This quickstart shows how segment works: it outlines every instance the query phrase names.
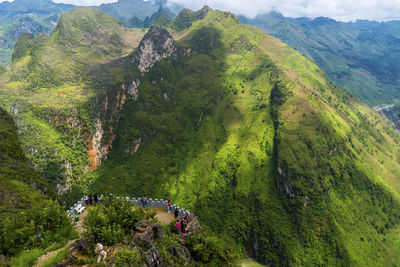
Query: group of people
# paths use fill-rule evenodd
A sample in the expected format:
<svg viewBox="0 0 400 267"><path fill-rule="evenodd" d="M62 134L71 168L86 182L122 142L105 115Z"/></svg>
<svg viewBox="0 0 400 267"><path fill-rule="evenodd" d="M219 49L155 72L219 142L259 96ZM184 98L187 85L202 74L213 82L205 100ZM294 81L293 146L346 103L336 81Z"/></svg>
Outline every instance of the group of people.
<svg viewBox="0 0 400 267"><path fill-rule="evenodd" d="M176 221L175 226L176 224L176 230L177 234L183 234L188 233L189 222L192 219L187 212L183 217L179 218L179 210L176 208L174 211L174 217ZM98 242L96 246L95 251L98 255L97 263L105 260L107 256L107 252L104 249L102 242ZM99 198L96 192L96 194L85 195L85 199L86 205L90 205L100 203L102 203L103 197L102 194ZM143 208L147 207L148 203L146 196L143 196L141 199L142 206ZM171 202L169 199L167 203L168 209L168 213L172 212L172 207ZM126 195L126 201L130 201L129 195ZM111 192L108 197L113 198Z"/></svg>
<svg viewBox="0 0 400 267"><path fill-rule="evenodd" d="M91 205L95 203L96 204L100 202L101 204L103 199L103 193L99 198L97 193L95 194L85 195L84 197L86 205Z"/></svg>
<svg viewBox="0 0 400 267"><path fill-rule="evenodd" d="M187 213L180 221L177 214L178 213L176 208L175 213L175 217L177 220L176 224L175 222L177 234L186 233L188 233L189 217Z"/></svg>

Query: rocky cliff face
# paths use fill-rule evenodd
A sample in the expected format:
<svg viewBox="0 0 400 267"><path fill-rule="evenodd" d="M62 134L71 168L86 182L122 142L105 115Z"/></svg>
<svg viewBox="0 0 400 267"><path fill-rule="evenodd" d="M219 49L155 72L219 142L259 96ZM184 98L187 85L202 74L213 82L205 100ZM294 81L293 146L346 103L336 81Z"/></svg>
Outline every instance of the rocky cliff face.
<svg viewBox="0 0 400 267"><path fill-rule="evenodd" d="M135 57L134 61L137 65L139 69L142 73L147 72L154 64L162 59L172 55L175 50L174 40L172 36L164 29L152 26L148 32L144 37L140 43L138 52Z"/></svg>
<svg viewBox="0 0 400 267"><path fill-rule="evenodd" d="M95 123L96 130L90 141L88 150L91 163L90 168L94 170L100 166L102 159L106 158L109 151L115 138L114 127L114 123L119 121L121 111L126 101L130 99L138 101L140 94L139 87L142 81L138 78L134 78L126 81L120 85L117 91L107 95L102 104L103 115L101 119L97 117ZM151 27L147 34L143 38L139 46L138 51L133 58L132 63L136 65L141 73L147 72L159 61L173 54L176 50L173 37L164 29L156 27ZM141 142L141 138L134 141L134 146L126 149L126 151L132 154L136 152L140 148ZM106 138L106 145L101 145L103 138ZM110 126L104 128L105 123Z"/></svg>

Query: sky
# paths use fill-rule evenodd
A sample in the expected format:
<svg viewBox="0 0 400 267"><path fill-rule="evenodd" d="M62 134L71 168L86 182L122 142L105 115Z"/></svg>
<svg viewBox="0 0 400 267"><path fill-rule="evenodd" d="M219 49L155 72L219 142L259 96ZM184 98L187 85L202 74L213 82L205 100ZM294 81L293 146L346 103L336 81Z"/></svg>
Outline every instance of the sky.
<svg viewBox="0 0 400 267"><path fill-rule="evenodd" d="M320 16L330 17L336 20L345 21L353 21L359 19L363 19L383 21L392 20L400 20L400 0L169 0L169 2L181 4L191 9L198 9L205 5L208 5L213 8L226 11L230 11L234 13L244 15L249 17L253 17L260 13L268 12L272 10L280 12L286 16L293 17L307 17L314 18ZM52 0L56 2L69 3L79 5L97 5L104 3L116 2L116 0ZM5 0L0 0L1 3Z"/></svg>

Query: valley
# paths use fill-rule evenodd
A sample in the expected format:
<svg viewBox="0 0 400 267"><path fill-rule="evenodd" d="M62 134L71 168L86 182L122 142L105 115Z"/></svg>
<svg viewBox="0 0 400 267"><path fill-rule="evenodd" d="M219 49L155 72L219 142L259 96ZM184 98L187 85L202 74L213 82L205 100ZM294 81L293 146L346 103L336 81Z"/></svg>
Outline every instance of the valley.
<svg viewBox="0 0 400 267"><path fill-rule="evenodd" d="M395 265L399 261L400 191L400 136L378 112L383 112L387 120L395 120L397 106L384 106L373 109L329 80L328 75L314 62L277 38L249 25L241 24L237 16L228 12L216 11L206 6L197 11L183 9L174 19L159 21L147 29L125 27L120 21L96 8L77 8L62 14L51 34L22 34L16 43L11 64L0 75L0 110L13 131L0 133L0 156L7 161L0 166L5 172L0 181L6 184L3 194L13 195L16 190L26 202L54 203L54 212L60 218L67 215L60 210L60 204L68 208L90 192L118 196L133 195L167 199L193 212L204 227L204 232L185 241L185 245L195 256L194 260L206 264L233 264L240 259L253 258L266 266L372 266ZM153 244L135 250L124 238L134 238L133 225L144 219L153 226L154 214L132 210L130 205L111 202L106 206L93 207L88 220L88 239L92 247L103 238L116 250L120 244L123 248L117 256L123 262L125 254L134 262L151 250ZM35 237L43 222L39 221L33 226L26 226L34 213L23 214L24 206L12 216L13 203L0 203L5 212L0 222L4 226L12 220L22 221L8 232L20 233L21 244L1 247L0 253L12 257L28 247L22 241ZM154 240L163 260L181 261L166 252L174 244L180 242L167 226L160 226L167 238ZM25 171L21 180L10 162L20 161ZM52 234L72 226L60 222L47 232ZM2 231L0 239L12 243L16 238ZM18 146L17 157L10 152ZM63 236L66 242L74 237Z"/></svg>

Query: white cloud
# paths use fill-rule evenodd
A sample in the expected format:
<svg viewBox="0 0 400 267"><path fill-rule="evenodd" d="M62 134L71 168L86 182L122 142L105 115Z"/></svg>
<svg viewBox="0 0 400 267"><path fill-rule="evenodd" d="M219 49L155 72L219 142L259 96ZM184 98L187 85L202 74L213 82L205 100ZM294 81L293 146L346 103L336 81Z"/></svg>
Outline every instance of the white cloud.
<svg viewBox="0 0 400 267"><path fill-rule="evenodd" d="M77 5L82 6L95 6L99 5L103 3L110 3L119 1L117 0L53 0L53 2L60 3L64 3ZM0 0L0 2L6 2L4 1L13 2L13 0L12 0ZM33 1L35 0L31 0Z"/></svg>
<svg viewBox="0 0 400 267"><path fill-rule="evenodd" d="M381 21L390 20L400 20L400 0L167 0L172 3L178 3L192 9L198 9L205 5L208 5L213 8L253 17L258 14L274 10L281 12L286 16L295 17L302 17L302 16L314 18L320 16L330 17L337 20L346 21L361 19L377 20ZM88 6L99 5L102 3L116 2L118 0L53 0L56 2L69 3L77 5L84 5ZM5 0L0 0L1 3Z"/></svg>
<svg viewBox="0 0 400 267"><path fill-rule="evenodd" d="M82 6L97 6L104 3L109 3L116 2L119 0L53 0L53 2L60 3L65 3L77 5Z"/></svg>
<svg viewBox="0 0 400 267"><path fill-rule="evenodd" d="M311 0L168 0L171 2L181 4L192 9L197 9L204 5L208 5L213 8L230 11L235 13L253 17L260 13L276 10L282 13L286 16L295 17L310 17L312 18L320 16L330 17L337 20L346 21L361 19L378 20L391 20L400 19L400 0Z"/></svg>

